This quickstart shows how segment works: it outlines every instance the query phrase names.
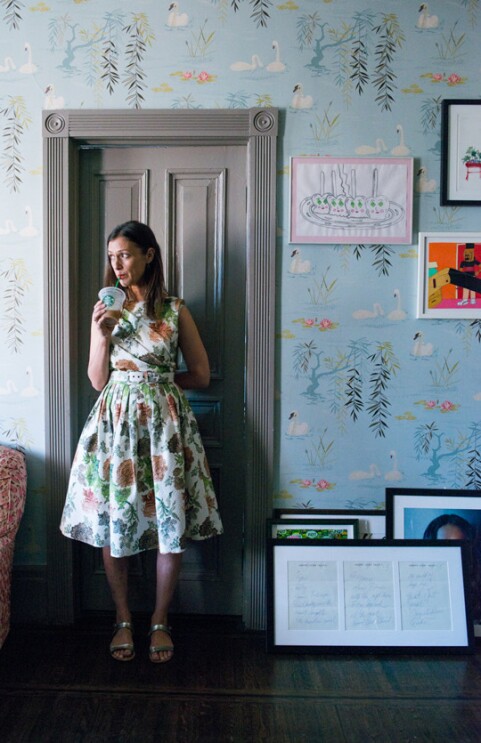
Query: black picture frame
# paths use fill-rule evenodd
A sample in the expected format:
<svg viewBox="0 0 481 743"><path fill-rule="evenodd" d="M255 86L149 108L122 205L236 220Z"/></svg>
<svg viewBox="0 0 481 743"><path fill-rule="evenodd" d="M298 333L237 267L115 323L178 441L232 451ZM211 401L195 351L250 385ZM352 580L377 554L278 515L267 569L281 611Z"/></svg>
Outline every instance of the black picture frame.
<svg viewBox="0 0 481 743"><path fill-rule="evenodd" d="M266 577L267 599L266 648L268 652L287 653L420 653L474 653L475 644L467 580L466 542L449 540L435 543L418 540L378 540L310 541L269 539L267 545Z"/></svg>
<svg viewBox="0 0 481 743"><path fill-rule="evenodd" d="M312 508L306 509L284 508L274 509L274 519L305 519L314 520L318 518L324 519L355 518L359 520L359 539L384 539L386 535L386 513L384 509L320 509Z"/></svg>
<svg viewBox="0 0 481 743"><path fill-rule="evenodd" d="M446 99L441 102L441 169L440 202L441 206L477 206L481 205L481 143L481 99ZM473 157L468 153L474 151ZM476 157L479 151L480 158Z"/></svg>
<svg viewBox="0 0 481 743"><path fill-rule="evenodd" d="M268 538L279 539L327 539L343 541L347 539L359 539L359 520L356 518L337 518L333 519L318 517L314 519L302 519L298 518L288 519L268 519L267 524L268 532ZM295 534L299 534L298 538Z"/></svg>

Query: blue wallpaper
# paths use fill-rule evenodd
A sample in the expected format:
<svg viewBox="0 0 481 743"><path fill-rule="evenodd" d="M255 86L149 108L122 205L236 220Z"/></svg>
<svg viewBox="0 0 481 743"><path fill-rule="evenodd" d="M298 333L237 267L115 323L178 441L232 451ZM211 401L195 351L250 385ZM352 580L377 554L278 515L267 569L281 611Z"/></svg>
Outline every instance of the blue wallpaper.
<svg viewBox="0 0 481 743"><path fill-rule="evenodd" d="M443 98L479 98L479 0L450 2L326 0L181 0L177 3L142 0L48 0L31 3L0 0L0 333L3 350L0 366L0 441L22 444L28 453L29 483L27 506L17 545L17 563L41 563L45 560L44 403L42 192L42 108L236 108L276 105L282 113L278 160L276 394L277 419L275 507L374 508L383 506L385 487L395 482L405 487L478 488L481 477L481 381L476 372L481 349L481 321L461 319L416 319L418 232L476 231L479 227L479 207L440 206L440 111ZM291 156L413 157L414 167L413 235L411 244L296 244L290 242L289 190Z"/></svg>

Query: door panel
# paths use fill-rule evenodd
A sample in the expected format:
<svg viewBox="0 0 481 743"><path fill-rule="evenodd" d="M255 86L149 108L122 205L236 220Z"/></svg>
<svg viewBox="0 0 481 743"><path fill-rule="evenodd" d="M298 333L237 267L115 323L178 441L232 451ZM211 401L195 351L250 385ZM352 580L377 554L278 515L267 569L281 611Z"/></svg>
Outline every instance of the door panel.
<svg viewBox="0 0 481 743"><path fill-rule="evenodd" d="M148 222L155 232L163 251L164 266L169 291L184 298L198 325L209 355L212 380L208 389L187 393L198 420L218 497L225 530L224 536L199 543L190 543L184 556L182 573L172 607L173 612L242 614L242 529L245 500L244 407L245 332L246 152L242 145L211 147L161 147L89 148L81 153L81 186L85 208L80 249L81 306L90 310L79 314L80 359L78 415L79 432L95 398L85 373L88 357L90 311L101 283L106 250L105 239L114 225L132 218ZM100 551L80 545L78 559L82 587L81 612L110 609L111 603L102 568ZM152 607L155 584L155 551L132 558L130 583L133 610L149 611Z"/></svg>

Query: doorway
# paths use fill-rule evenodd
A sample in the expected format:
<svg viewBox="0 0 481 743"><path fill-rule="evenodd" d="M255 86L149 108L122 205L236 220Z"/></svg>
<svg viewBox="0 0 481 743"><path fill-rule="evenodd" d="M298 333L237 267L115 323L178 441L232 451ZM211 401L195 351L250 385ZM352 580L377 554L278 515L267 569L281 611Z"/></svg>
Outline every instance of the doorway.
<svg viewBox="0 0 481 743"><path fill-rule="evenodd" d="M241 197L236 211L245 217L245 292L246 296L244 382L245 431L244 504L242 516L245 537L241 569L243 589L237 604L248 628L262 629L265 621L264 582L265 519L270 512L273 442L275 193L275 162L277 123L277 110L250 109L243 111L69 111L45 112L43 126L44 135L46 280L47 436L48 539L49 617L53 623L73 622L75 594L72 583L72 547L58 535L58 527L71 461L83 415L77 409L75 398L82 369L79 356L79 341L75 313L81 305L78 273L83 246L81 236L85 228L81 179L82 153L91 148L148 147L243 148L245 152L246 195Z"/></svg>
<svg viewBox="0 0 481 743"><path fill-rule="evenodd" d="M244 408L245 330L245 259L246 229L245 210L238 207L246 201L246 145L174 146L133 146L120 147L90 146L79 151L79 168L82 199L82 229L79 236L79 309L93 307L106 263L106 239L114 226L131 219L148 222L159 239L169 294L183 298L193 315L206 347L211 367L211 382L208 389L186 392L199 424L224 525L224 534L220 539L188 543L176 592L171 607L171 612L241 615L243 607L242 582L243 517L245 506L245 433ZM81 586L79 594L79 614L113 609L103 570L101 552L74 542L74 551L77 555L77 585ZM90 325L89 314L79 311L75 313L79 361L78 436L96 397L85 372L88 364ZM154 601L155 575L155 551L130 559L130 591L133 605L139 611L148 612Z"/></svg>

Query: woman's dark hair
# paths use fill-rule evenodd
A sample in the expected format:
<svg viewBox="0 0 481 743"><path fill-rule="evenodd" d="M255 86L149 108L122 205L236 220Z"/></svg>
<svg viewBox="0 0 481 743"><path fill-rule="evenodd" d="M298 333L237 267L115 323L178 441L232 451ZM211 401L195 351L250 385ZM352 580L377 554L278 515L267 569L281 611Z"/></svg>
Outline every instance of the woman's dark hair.
<svg viewBox="0 0 481 743"><path fill-rule="evenodd" d="M437 533L440 528L449 524L458 527L464 533L464 537L469 540L474 540L475 536L476 536L475 529L466 519L455 514L444 514L434 519L429 523L424 532L423 539L437 539Z"/></svg>
<svg viewBox="0 0 481 743"><path fill-rule="evenodd" d="M144 276L146 313L149 318L154 319L158 317L164 299L167 294L166 290L162 258L159 244L151 228L147 225L138 221L132 220L116 226L111 232L107 239L107 244L118 237L124 237L139 247L145 255L150 247L154 249L154 257L146 266ZM105 267L104 280L104 286L114 285L117 278L109 260Z"/></svg>

